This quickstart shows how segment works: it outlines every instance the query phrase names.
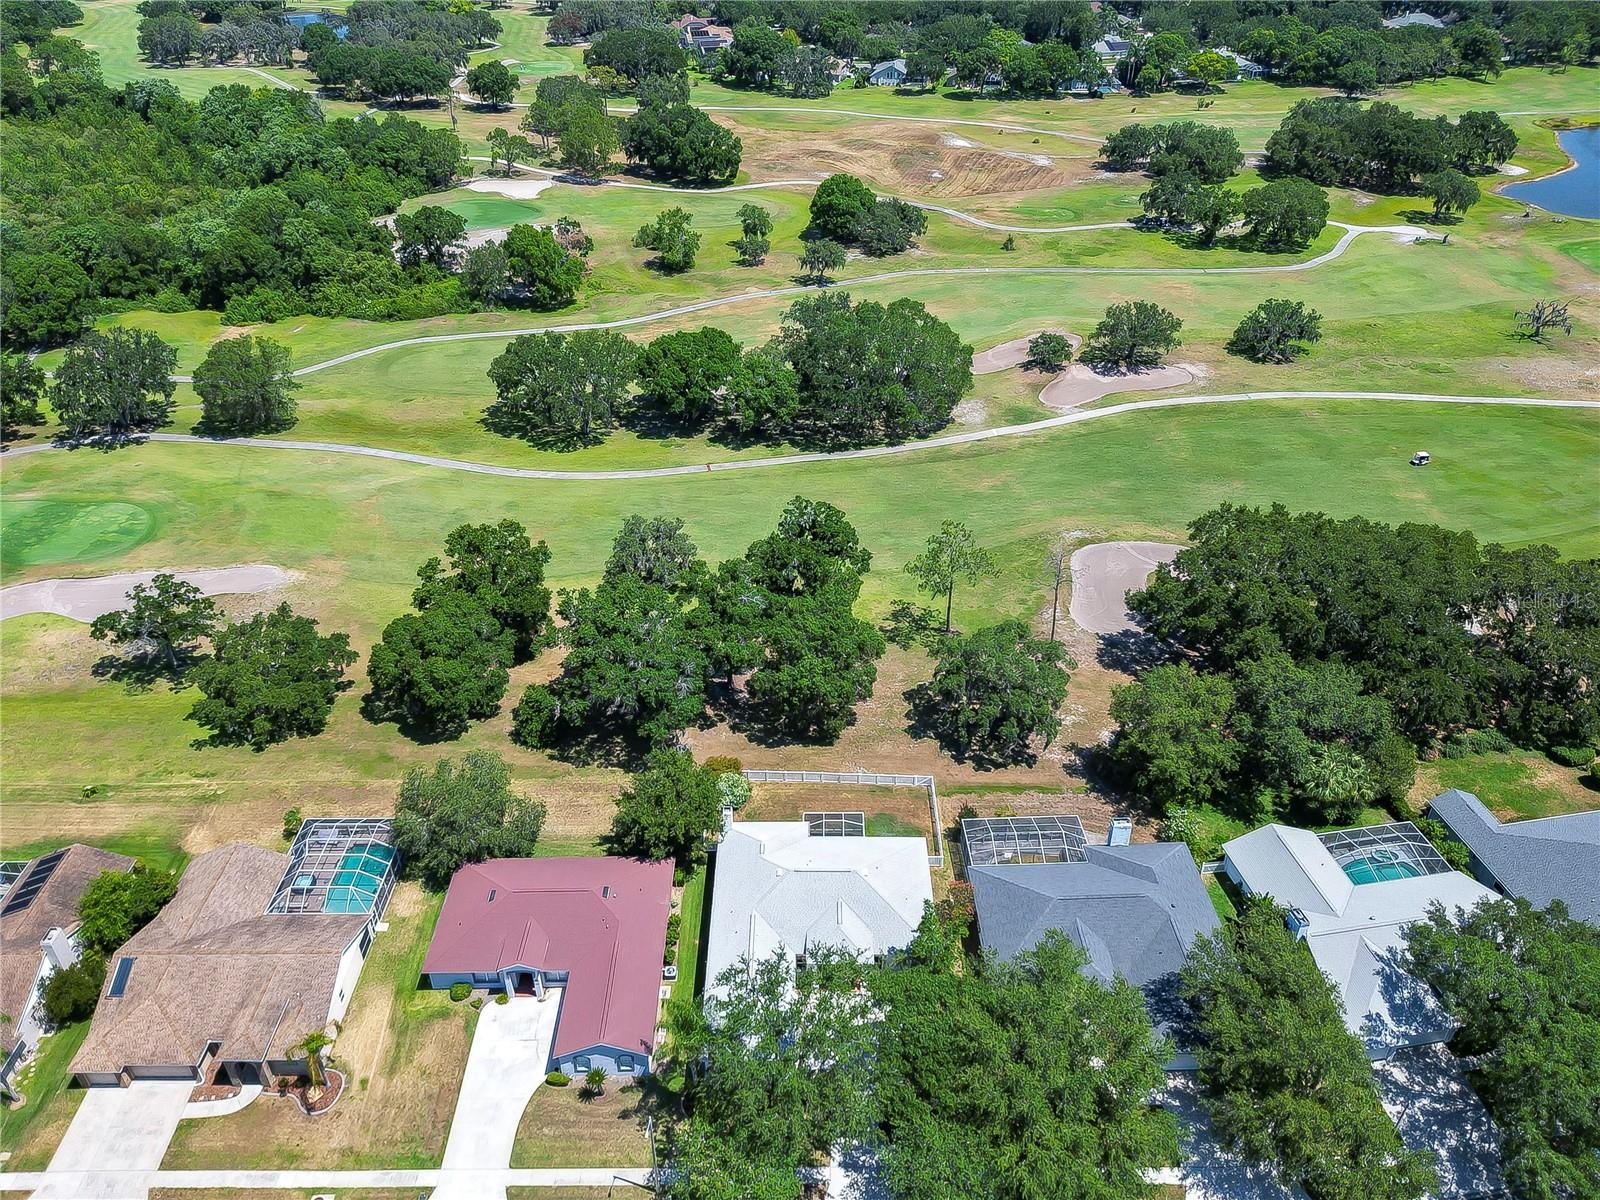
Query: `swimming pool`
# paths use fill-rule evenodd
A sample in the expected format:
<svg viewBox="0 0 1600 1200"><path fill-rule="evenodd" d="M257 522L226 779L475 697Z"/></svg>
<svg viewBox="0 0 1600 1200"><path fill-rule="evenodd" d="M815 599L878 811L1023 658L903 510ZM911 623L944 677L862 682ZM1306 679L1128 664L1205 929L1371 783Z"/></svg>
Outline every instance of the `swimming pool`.
<svg viewBox="0 0 1600 1200"><path fill-rule="evenodd" d="M1368 854L1345 861L1341 865L1348 878L1357 885L1417 877L1423 873L1420 868L1390 850L1377 849Z"/></svg>
<svg viewBox="0 0 1600 1200"><path fill-rule="evenodd" d="M392 846L374 842L355 844L343 855L329 887L322 909L325 913L364 913L373 911L395 851Z"/></svg>

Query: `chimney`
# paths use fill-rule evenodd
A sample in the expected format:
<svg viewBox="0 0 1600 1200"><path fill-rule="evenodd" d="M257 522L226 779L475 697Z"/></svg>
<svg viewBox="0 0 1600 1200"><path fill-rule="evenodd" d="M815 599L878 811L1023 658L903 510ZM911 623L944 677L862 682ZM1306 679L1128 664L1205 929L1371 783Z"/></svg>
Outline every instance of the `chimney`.
<svg viewBox="0 0 1600 1200"><path fill-rule="evenodd" d="M1131 843L1132 823L1131 818L1119 816L1112 819L1109 828L1106 846L1126 846Z"/></svg>
<svg viewBox="0 0 1600 1200"><path fill-rule="evenodd" d="M65 930L55 926L41 940L41 948L48 963L54 969L64 969L76 963L80 957L79 950Z"/></svg>

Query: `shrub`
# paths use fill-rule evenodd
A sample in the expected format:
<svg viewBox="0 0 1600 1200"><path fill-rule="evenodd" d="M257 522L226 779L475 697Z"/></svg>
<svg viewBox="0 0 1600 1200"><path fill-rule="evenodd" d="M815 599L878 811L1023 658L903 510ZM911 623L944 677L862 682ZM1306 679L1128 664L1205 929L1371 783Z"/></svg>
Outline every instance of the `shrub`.
<svg viewBox="0 0 1600 1200"><path fill-rule="evenodd" d="M495 997L494 1002L498 1005L504 1005L509 1003L510 997L508 993L504 992L500 992Z"/></svg>
<svg viewBox="0 0 1600 1200"><path fill-rule="evenodd" d="M606 1070L602 1067L594 1066L586 1073L584 1088L590 1095L598 1095L603 1094L608 1077Z"/></svg>
<svg viewBox="0 0 1600 1200"><path fill-rule="evenodd" d="M1470 851L1468 847L1453 837L1441 821L1431 818L1418 818L1415 823L1445 860L1455 871L1468 872L1470 864Z"/></svg>
<svg viewBox="0 0 1600 1200"><path fill-rule="evenodd" d="M453 1002L460 1002L465 1000L471 995L472 989L471 984L464 982L456 982L451 985L448 991L449 997Z"/></svg>
<svg viewBox="0 0 1600 1200"><path fill-rule="evenodd" d="M484 1001L484 997L474 997L470 1002L470 1006L475 1010L479 1010L483 1007Z"/></svg>
<svg viewBox="0 0 1600 1200"><path fill-rule="evenodd" d="M1160 838L1165 841L1180 840L1188 846L1197 863L1209 862L1221 858L1223 843L1248 831L1248 825L1225 814L1211 806L1202 804L1193 806L1178 806L1170 809L1160 828Z"/></svg>
<svg viewBox="0 0 1600 1200"><path fill-rule="evenodd" d="M666 929L666 939L668 944L676 944L679 939L681 927L681 913L674 912L669 917Z"/></svg>
<svg viewBox="0 0 1600 1200"><path fill-rule="evenodd" d="M283 815L283 836L285 841L292 841L298 833L303 822L303 817L300 808L289 808Z"/></svg>
<svg viewBox="0 0 1600 1200"><path fill-rule="evenodd" d="M1584 768L1596 759L1594 746L1550 746L1544 751L1551 760L1561 765L1573 768Z"/></svg>
<svg viewBox="0 0 1600 1200"><path fill-rule="evenodd" d="M717 777L716 784L720 807L739 811L749 800L752 793L752 784L742 774L726 773Z"/></svg>
<svg viewBox="0 0 1600 1200"><path fill-rule="evenodd" d="M54 1025L63 1025L87 1019L93 1014L105 978L106 970L104 960L97 954L91 952L84 955L75 965L52 972L44 985L42 999L45 1016Z"/></svg>
<svg viewBox="0 0 1600 1200"><path fill-rule="evenodd" d="M566 1087L570 1085L572 1079L567 1075L559 1070L555 1070L548 1073L545 1081L547 1085L554 1087Z"/></svg>
<svg viewBox="0 0 1600 1200"><path fill-rule="evenodd" d="M1509 739L1497 729L1484 729L1449 735L1441 746L1441 756L1448 759L1456 759L1481 754L1512 752L1515 748Z"/></svg>
<svg viewBox="0 0 1600 1200"><path fill-rule="evenodd" d="M718 775L733 773L737 774L742 772L742 764L739 758L729 755L714 755L706 758L703 764L704 769Z"/></svg>

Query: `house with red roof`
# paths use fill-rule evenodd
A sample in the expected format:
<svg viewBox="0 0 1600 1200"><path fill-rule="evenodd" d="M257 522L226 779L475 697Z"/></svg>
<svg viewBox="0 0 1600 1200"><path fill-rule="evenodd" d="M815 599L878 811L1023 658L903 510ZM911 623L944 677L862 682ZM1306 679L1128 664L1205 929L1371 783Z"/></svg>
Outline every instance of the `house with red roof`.
<svg viewBox="0 0 1600 1200"><path fill-rule="evenodd" d="M599 1066L612 1075L642 1075L650 1072L658 1020L673 871L671 862L652 863L612 856L495 860L463 867L453 877L423 965L423 986L440 989L461 983L518 997L557 997L560 1005L549 1066L575 1076Z"/></svg>

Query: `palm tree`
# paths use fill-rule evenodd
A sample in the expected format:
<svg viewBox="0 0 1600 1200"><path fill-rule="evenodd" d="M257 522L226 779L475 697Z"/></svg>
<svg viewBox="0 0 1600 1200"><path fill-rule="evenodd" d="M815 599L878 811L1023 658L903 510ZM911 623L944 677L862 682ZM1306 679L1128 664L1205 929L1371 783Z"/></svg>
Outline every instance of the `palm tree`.
<svg viewBox="0 0 1600 1200"><path fill-rule="evenodd" d="M588 1071L585 1077L585 1086L592 1096L603 1096L608 1076L606 1071L603 1067L595 1066Z"/></svg>
<svg viewBox="0 0 1600 1200"><path fill-rule="evenodd" d="M309 1079L307 1099L313 1101L320 1097L327 1084L321 1055L324 1050L333 1043L333 1038L322 1028L309 1033L300 1043L290 1049L306 1054Z"/></svg>

